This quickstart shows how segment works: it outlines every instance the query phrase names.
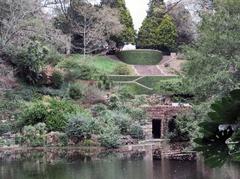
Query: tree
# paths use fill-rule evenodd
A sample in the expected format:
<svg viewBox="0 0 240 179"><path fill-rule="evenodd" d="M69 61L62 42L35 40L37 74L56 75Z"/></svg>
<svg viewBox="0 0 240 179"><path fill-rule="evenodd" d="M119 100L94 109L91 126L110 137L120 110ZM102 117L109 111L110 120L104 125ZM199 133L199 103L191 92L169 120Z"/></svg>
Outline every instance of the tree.
<svg viewBox="0 0 240 179"><path fill-rule="evenodd" d="M133 21L130 13L126 6L125 0L102 0L101 3L102 5L106 5L111 7L112 8L116 8L119 12L120 17L120 21L123 26L123 29L120 35L111 37L115 42L116 40L117 45L120 46L124 45L124 43L135 43L135 39L136 33L134 29Z"/></svg>
<svg viewBox="0 0 240 179"><path fill-rule="evenodd" d="M233 159L236 161L240 161L240 151L239 153L240 145L239 146L240 138L240 90L234 90L228 95L219 100L212 104L211 109L212 110L208 115L208 120L199 124L201 135L200 137L194 140L198 145L195 150L202 152L206 163L212 167L216 167L221 166L229 159Z"/></svg>
<svg viewBox="0 0 240 179"><path fill-rule="evenodd" d="M61 29L64 33L69 34L72 38L72 51L81 51L84 55L91 53L101 50L105 48L108 39L113 35L120 34L122 27L119 21L118 14L114 11L108 7L100 7L92 4L87 1L81 1L71 0L70 6L66 9L60 9L60 15L56 19L56 26Z"/></svg>
<svg viewBox="0 0 240 179"><path fill-rule="evenodd" d="M236 0L219 0L215 2L214 11L206 13L203 17L199 31L199 36L197 41L192 45L185 48L185 56L188 61L184 70L186 75L188 85L198 101L204 101L227 94L231 90L239 86L240 76L240 53L239 49L240 35L240 23L239 19L240 11L240 1Z"/></svg>
<svg viewBox="0 0 240 179"><path fill-rule="evenodd" d="M183 45L186 44L190 44L195 39L196 35L196 28L193 21L192 17L189 11L190 10L187 10L183 3L179 3L179 4L170 10L169 13L172 16L177 29L177 46Z"/></svg>
<svg viewBox="0 0 240 179"><path fill-rule="evenodd" d="M176 27L173 21L172 17L168 16L170 15L165 15L162 21L157 29L157 37L158 49L162 49L164 51L174 50L176 46L176 42L177 34Z"/></svg>
<svg viewBox="0 0 240 179"><path fill-rule="evenodd" d="M43 8L50 4L45 0L0 0L0 54L4 53L8 53L8 51L12 49L15 54L18 50L24 47L33 39L37 39L50 44L56 45L59 47L63 45L64 39L62 36L62 34L53 27L51 21L43 12Z"/></svg>
<svg viewBox="0 0 240 179"><path fill-rule="evenodd" d="M165 51L169 51L173 49L174 49L176 40L176 27L174 23L172 18L168 15L167 14L168 12L162 0L151 0L149 4L149 11L147 12L147 16L143 22L142 26L139 31L137 41L137 48L157 49Z"/></svg>

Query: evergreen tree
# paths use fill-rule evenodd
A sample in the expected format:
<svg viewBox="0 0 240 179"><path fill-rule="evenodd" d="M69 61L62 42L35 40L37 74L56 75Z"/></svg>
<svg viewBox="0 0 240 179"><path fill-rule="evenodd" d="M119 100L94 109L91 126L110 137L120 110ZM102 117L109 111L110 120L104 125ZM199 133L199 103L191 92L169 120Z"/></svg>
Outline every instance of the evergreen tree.
<svg viewBox="0 0 240 179"><path fill-rule="evenodd" d="M164 51L174 50L176 46L177 32L176 27L171 16L167 15L165 15L162 21L158 27L156 31L157 31L157 39L158 49L160 49Z"/></svg>
<svg viewBox="0 0 240 179"><path fill-rule="evenodd" d="M176 41L177 34L176 31L176 27L171 17L167 15L165 15L166 10L165 7L163 0L151 0L149 4L149 11L147 12L147 16L144 20L142 26L139 31L137 39L137 48L158 49L164 51L169 51L173 49L174 49Z"/></svg>
<svg viewBox="0 0 240 179"><path fill-rule="evenodd" d="M215 3L214 11L206 13L203 17L199 31L199 35L198 40L195 44L190 46L185 49L185 55L188 61L185 69L188 85L197 98L198 101L204 101L227 94L231 90L239 86L240 76L240 23L239 19L240 13L240 0L217 0Z"/></svg>
<svg viewBox="0 0 240 179"><path fill-rule="evenodd" d="M135 39L136 33L134 29L133 21L130 13L126 6L125 0L102 0L101 4L104 5L111 6L109 7L118 9L120 16L120 21L123 26L124 26L121 34L117 36L112 37L113 40L116 41L118 46L122 46L125 43L135 43Z"/></svg>

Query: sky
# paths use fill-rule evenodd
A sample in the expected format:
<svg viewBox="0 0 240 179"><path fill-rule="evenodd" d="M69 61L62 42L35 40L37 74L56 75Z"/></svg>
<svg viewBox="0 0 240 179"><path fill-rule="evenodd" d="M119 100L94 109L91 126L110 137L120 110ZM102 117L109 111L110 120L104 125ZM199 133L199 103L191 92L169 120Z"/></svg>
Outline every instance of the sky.
<svg viewBox="0 0 240 179"><path fill-rule="evenodd" d="M124 0L126 1L126 5L128 9L129 9L133 19L134 25L134 27L137 31L140 28L143 21L146 16L146 12L148 9L148 4L149 0Z"/></svg>

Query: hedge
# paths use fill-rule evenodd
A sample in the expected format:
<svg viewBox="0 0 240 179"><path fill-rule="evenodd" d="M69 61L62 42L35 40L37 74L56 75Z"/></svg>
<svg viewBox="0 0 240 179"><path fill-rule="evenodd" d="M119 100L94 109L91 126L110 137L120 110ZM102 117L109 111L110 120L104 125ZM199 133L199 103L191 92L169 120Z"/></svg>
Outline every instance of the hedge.
<svg viewBox="0 0 240 179"><path fill-rule="evenodd" d="M137 65L154 65L159 64L162 58L162 54L161 51L154 50L140 49L138 50L131 50L121 51L116 54L119 59L128 64Z"/></svg>
<svg viewBox="0 0 240 179"><path fill-rule="evenodd" d="M165 90L169 88L169 85L166 86L166 88L165 88L165 84L173 83L176 84L182 80L178 77L174 76L110 76L110 78L114 81L115 85L126 86L133 92L138 95L145 94L155 94L153 93L160 94L170 94L175 92L175 89L173 89L172 89L168 91ZM174 88L175 88L175 86L174 84ZM160 84L162 83L163 85Z"/></svg>
<svg viewBox="0 0 240 179"><path fill-rule="evenodd" d="M139 78L139 76L133 75L134 76L128 75L112 75L108 77L110 78L109 79L113 81L121 81L119 82L126 81L124 82L130 81L137 80L135 79Z"/></svg>

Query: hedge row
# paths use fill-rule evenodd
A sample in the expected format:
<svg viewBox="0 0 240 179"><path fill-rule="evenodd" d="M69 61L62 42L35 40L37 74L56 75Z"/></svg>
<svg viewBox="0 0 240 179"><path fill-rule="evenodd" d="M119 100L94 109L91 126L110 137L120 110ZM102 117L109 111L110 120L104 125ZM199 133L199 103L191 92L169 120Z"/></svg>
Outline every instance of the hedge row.
<svg viewBox="0 0 240 179"><path fill-rule="evenodd" d="M160 51L154 50L138 49L140 50L131 50L121 51L116 54L119 59L128 64L139 65L154 65L159 64L159 63L162 59L162 54Z"/></svg>
<svg viewBox="0 0 240 179"><path fill-rule="evenodd" d="M114 82L117 85L119 85L127 87L129 91L131 91L138 95L145 94L154 94L152 93L161 94L170 94L175 92L177 90L173 89L169 89L170 86L170 88L172 87L177 88L179 87L171 83L179 85L178 84L177 82L179 82L182 80L178 77L174 76L145 76L142 78L138 80L135 79L137 79L141 77L141 76L131 76L110 76L110 77ZM132 81L134 82L130 83L128 83ZM152 88L152 90L150 89L148 88ZM135 82L133 81L136 80ZM140 86L143 85L145 86ZM167 92L166 90L167 88Z"/></svg>
<svg viewBox="0 0 240 179"><path fill-rule="evenodd" d="M121 81L119 82L126 81L124 82L131 81L135 80L140 77L135 75L134 76L130 75L111 75L110 77L109 75L109 79L113 81Z"/></svg>

